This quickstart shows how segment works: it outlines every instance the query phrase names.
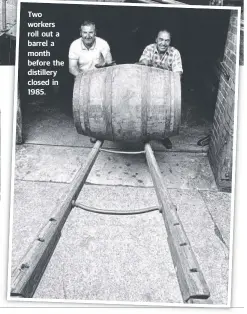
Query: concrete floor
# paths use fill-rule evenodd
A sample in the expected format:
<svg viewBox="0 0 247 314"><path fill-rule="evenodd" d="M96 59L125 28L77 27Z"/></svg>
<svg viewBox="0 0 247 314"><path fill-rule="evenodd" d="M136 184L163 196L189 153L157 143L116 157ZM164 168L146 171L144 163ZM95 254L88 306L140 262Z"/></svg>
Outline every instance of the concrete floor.
<svg viewBox="0 0 247 314"><path fill-rule="evenodd" d="M166 230L160 213L156 212L135 216L109 216L90 213L74 207L65 225L59 242L33 298L51 299L88 300L131 302L181 303L182 299L166 238ZM207 147L202 148L196 145L197 140L208 133L207 126L195 126L191 128L181 127L181 135L173 139L173 151L168 151L157 143L152 143L153 148L158 151L156 157L172 200L178 208L178 212L209 287L213 304L226 305L228 296L228 277L231 194L218 192L206 154ZM31 110L24 120L24 132L25 144L16 147L16 166L12 256L12 268L16 266L39 230L66 192L71 181L80 167L84 163L92 145L88 138L77 134L73 125L72 118L56 108L41 109L36 107ZM111 209L126 210L154 205L158 203L150 176L143 156L126 156L101 153L79 197L85 203L92 206ZM120 147L120 144L105 142L104 147Z"/></svg>

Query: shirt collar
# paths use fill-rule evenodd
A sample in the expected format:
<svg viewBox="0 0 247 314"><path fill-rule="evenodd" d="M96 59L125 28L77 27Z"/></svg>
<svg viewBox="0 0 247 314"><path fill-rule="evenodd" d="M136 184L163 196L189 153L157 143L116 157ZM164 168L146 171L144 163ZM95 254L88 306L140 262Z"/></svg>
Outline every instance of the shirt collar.
<svg viewBox="0 0 247 314"><path fill-rule="evenodd" d="M171 46L170 45L164 54L160 54L157 47L157 45L155 42L154 47L154 53L156 53L160 55L164 55L163 56L167 54L168 56L171 50Z"/></svg>
<svg viewBox="0 0 247 314"><path fill-rule="evenodd" d="M95 41L93 45L88 49L84 44L82 40L81 38L81 46L82 50L94 50L95 46L96 46L96 42L97 38L95 36Z"/></svg>

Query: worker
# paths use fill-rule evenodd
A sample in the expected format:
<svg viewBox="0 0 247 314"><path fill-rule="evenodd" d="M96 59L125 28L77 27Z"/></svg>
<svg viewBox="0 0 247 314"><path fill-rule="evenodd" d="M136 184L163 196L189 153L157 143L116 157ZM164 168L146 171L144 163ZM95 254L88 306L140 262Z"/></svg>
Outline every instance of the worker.
<svg viewBox="0 0 247 314"><path fill-rule="evenodd" d="M107 66L113 64L112 58L109 45L105 40L101 38L96 36L96 27L94 22L90 21L85 21L80 28L80 33L81 37L72 42L70 46L69 53L69 72L76 77L80 73L86 72L95 68Z"/></svg>
<svg viewBox="0 0 247 314"><path fill-rule="evenodd" d="M171 40L171 35L169 31L164 29L159 31L157 37L155 43L148 45L144 50L139 60L139 64L149 66L155 67L170 71L179 73L181 78L183 71L181 57L179 52L175 47L170 46ZM169 138L166 137L162 140L162 144L168 149L172 149L172 144Z"/></svg>

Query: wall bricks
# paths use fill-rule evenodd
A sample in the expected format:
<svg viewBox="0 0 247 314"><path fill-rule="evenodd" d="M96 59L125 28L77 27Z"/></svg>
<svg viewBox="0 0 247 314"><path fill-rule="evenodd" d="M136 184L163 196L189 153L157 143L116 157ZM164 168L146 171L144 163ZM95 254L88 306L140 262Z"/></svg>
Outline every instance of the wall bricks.
<svg viewBox="0 0 247 314"><path fill-rule="evenodd" d="M237 24L237 11L231 11L228 33L225 46L225 51L223 59L224 71L222 70L220 77L219 87L214 118L213 127L211 134L211 140L209 148L209 160L215 176L216 181L220 190L227 191L231 191L232 155L233 132L235 97L235 84L236 62L237 30L236 26ZM225 70L229 76L229 80L226 76Z"/></svg>
<svg viewBox="0 0 247 314"><path fill-rule="evenodd" d="M223 0L220 5L234 6L238 6L241 5L241 23L240 42L240 54L239 63L240 65L244 65L244 8L243 10L244 4L244 0L232 1L227 0ZM231 41L230 45L232 50L235 42L234 36L237 32L237 24L238 20L237 19L237 15L233 17L232 16L231 24L229 28L230 36L229 40ZM209 4L213 5L217 5L216 1L211 0L209 3ZM235 60L231 60L235 63L236 62ZM236 50L236 45L235 48Z"/></svg>

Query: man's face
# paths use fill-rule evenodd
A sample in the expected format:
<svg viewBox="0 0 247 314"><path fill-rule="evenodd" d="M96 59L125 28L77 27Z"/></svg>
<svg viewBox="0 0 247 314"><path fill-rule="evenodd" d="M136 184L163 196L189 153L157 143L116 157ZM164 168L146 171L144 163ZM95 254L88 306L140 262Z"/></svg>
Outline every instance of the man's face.
<svg viewBox="0 0 247 314"><path fill-rule="evenodd" d="M158 37L157 35L156 41L157 47L159 52L163 53L167 50L169 46L171 41L170 36L170 34L166 32L159 32Z"/></svg>
<svg viewBox="0 0 247 314"><path fill-rule="evenodd" d="M92 46L95 40L96 32L95 27L96 26L92 25L81 26L81 34L82 40L84 44L84 45L89 47Z"/></svg>

